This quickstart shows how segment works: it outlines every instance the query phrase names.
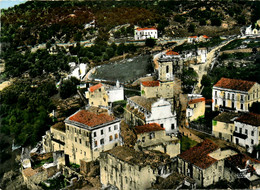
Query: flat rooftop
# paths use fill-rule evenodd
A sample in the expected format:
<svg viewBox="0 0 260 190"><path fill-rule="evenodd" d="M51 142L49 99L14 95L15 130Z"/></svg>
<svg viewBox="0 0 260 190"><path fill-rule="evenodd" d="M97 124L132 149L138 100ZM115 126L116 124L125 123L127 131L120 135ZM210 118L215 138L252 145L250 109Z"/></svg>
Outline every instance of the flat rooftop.
<svg viewBox="0 0 260 190"><path fill-rule="evenodd" d="M218 150L213 152L209 154L209 156L217 160L221 160L237 154L238 154L237 152L230 149L229 150L225 150L221 151L222 150L218 151Z"/></svg>

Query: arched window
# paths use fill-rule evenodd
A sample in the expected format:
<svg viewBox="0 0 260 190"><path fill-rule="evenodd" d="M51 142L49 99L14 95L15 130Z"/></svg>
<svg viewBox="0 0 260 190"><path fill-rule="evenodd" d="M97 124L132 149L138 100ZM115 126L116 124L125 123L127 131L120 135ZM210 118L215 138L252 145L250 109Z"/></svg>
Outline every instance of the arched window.
<svg viewBox="0 0 260 190"><path fill-rule="evenodd" d="M166 73L170 72L169 71L169 66L166 66Z"/></svg>

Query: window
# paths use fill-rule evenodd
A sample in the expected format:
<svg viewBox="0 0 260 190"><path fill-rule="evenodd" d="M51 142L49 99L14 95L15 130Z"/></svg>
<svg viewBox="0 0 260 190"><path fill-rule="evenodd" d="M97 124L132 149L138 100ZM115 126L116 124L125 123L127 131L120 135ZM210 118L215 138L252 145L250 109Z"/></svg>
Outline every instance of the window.
<svg viewBox="0 0 260 190"><path fill-rule="evenodd" d="M217 96L217 91L215 91L215 96Z"/></svg>
<svg viewBox="0 0 260 190"><path fill-rule="evenodd" d="M118 126L116 125L114 125L114 130L117 130L118 128Z"/></svg>
<svg viewBox="0 0 260 190"><path fill-rule="evenodd" d="M77 131L76 128L74 128L76 134Z"/></svg>
<svg viewBox="0 0 260 190"><path fill-rule="evenodd" d="M215 105L217 105L217 99L215 99Z"/></svg>
<svg viewBox="0 0 260 190"><path fill-rule="evenodd" d="M101 131L101 135L103 135L103 128Z"/></svg>
<svg viewBox="0 0 260 190"><path fill-rule="evenodd" d="M163 129L163 124L161 124L160 125Z"/></svg>
<svg viewBox="0 0 260 190"><path fill-rule="evenodd" d="M84 150L84 156L86 156L86 152Z"/></svg>
<svg viewBox="0 0 260 190"><path fill-rule="evenodd" d="M81 144L81 139L79 139L79 143Z"/></svg>
<svg viewBox="0 0 260 190"><path fill-rule="evenodd" d="M169 66L166 66L166 73L169 73Z"/></svg>
<svg viewBox="0 0 260 190"><path fill-rule="evenodd" d="M97 141L94 141L94 146L97 147Z"/></svg>
<svg viewBox="0 0 260 190"><path fill-rule="evenodd" d="M245 130L245 134L247 135L248 134L248 130L246 128Z"/></svg>
<svg viewBox="0 0 260 190"><path fill-rule="evenodd" d="M118 137L118 134L115 134L115 139L119 138Z"/></svg>
<svg viewBox="0 0 260 190"><path fill-rule="evenodd" d="M254 131L251 131L251 136L254 136Z"/></svg>
<svg viewBox="0 0 260 190"><path fill-rule="evenodd" d="M234 100L234 94L232 94L232 100Z"/></svg>
<svg viewBox="0 0 260 190"><path fill-rule="evenodd" d="M145 142L145 137L142 137L142 142Z"/></svg>
<svg viewBox="0 0 260 190"><path fill-rule="evenodd" d="M77 142L77 138L75 136L75 142Z"/></svg>
<svg viewBox="0 0 260 190"><path fill-rule="evenodd" d="M96 132L93 133L94 137L96 137Z"/></svg>
<svg viewBox="0 0 260 190"><path fill-rule="evenodd" d="M69 126L67 126L67 130L69 130Z"/></svg>
<svg viewBox="0 0 260 190"><path fill-rule="evenodd" d="M104 143L104 139L101 139L100 142L101 145L105 144Z"/></svg>
<svg viewBox="0 0 260 190"><path fill-rule="evenodd" d="M113 140L113 136L111 134L109 137L109 141L112 141Z"/></svg>
<svg viewBox="0 0 260 190"><path fill-rule="evenodd" d="M197 108L197 104L194 104L194 108Z"/></svg>
<svg viewBox="0 0 260 190"><path fill-rule="evenodd" d="M82 150L80 150L80 154L82 154Z"/></svg>
<svg viewBox="0 0 260 190"><path fill-rule="evenodd" d="M252 144L254 144L254 140L252 138L251 143Z"/></svg>
<svg viewBox="0 0 260 190"><path fill-rule="evenodd" d="M244 99L244 96L242 94L241 96L241 101L245 100Z"/></svg>
<svg viewBox="0 0 260 190"><path fill-rule="evenodd" d="M239 128L239 133L242 133L242 128Z"/></svg>
<svg viewBox="0 0 260 190"><path fill-rule="evenodd" d="M240 107L241 110L243 110L243 104L241 104Z"/></svg>
<svg viewBox="0 0 260 190"><path fill-rule="evenodd" d="M81 134L81 130L79 128L79 134Z"/></svg>
<svg viewBox="0 0 260 190"><path fill-rule="evenodd" d="M175 128L174 124L171 124L171 129L174 130Z"/></svg>
<svg viewBox="0 0 260 190"><path fill-rule="evenodd" d="M235 131L237 131L237 125L235 128Z"/></svg>
<svg viewBox="0 0 260 190"><path fill-rule="evenodd" d="M109 132L111 132L111 127L109 127Z"/></svg>
<svg viewBox="0 0 260 190"><path fill-rule="evenodd" d="M151 139L155 138L155 134L156 133L152 132L149 134L150 138Z"/></svg>
<svg viewBox="0 0 260 190"><path fill-rule="evenodd" d="M85 142L85 146L88 146L88 142L86 140Z"/></svg>
<svg viewBox="0 0 260 190"><path fill-rule="evenodd" d="M230 99L230 94L228 92L228 96L227 99Z"/></svg>

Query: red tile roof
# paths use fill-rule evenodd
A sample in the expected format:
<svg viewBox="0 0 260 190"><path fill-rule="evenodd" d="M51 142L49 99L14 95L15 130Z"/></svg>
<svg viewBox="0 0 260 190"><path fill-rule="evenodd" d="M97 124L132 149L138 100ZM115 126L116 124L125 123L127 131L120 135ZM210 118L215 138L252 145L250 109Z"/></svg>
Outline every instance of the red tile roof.
<svg viewBox="0 0 260 190"><path fill-rule="evenodd" d="M143 84L141 85L148 87L152 87L159 86L159 81L145 81L141 83Z"/></svg>
<svg viewBox="0 0 260 190"><path fill-rule="evenodd" d="M137 126L136 125L135 130L137 134L144 133L148 132L157 131L165 130L166 129L162 127L157 123L152 123L148 124L140 126Z"/></svg>
<svg viewBox="0 0 260 190"><path fill-rule="evenodd" d="M151 28L137 28L136 30L140 31L145 30L157 30L157 29L153 27Z"/></svg>
<svg viewBox="0 0 260 190"><path fill-rule="evenodd" d="M168 50L166 53L166 55L178 55L180 54L171 50Z"/></svg>
<svg viewBox="0 0 260 190"><path fill-rule="evenodd" d="M210 38L208 36L204 35L202 36L205 38Z"/></svg>
<svg viewBox="0 0 260 190"><path fill-rule="evenodd" d="M231 79L222 77L214 86L214 87L218 87L223 88L236 90L245 91L249 91L256 82L242 80L236 79Z"/></svg>
<svg viewBox="0 0 260 190"><path fill-rule="evenodd" d="M92 127L106 123L112 121L116 119L114 117L107 114L101 113L103 114L98 114L85 110L81 110L79 111L70 117L69 116L69 120L78 122L86 125Z"/></svg>
<svg viewBox="0 0 260 190"><path fill-rule="evenodd" d="M205 101L205 98L203 97L201 98L193 99L189 101L189 104L195 104L196 103Z"/></svg>
<svg viewBox="0 0 260 190"><path fill-rule="evenodd" d="M235 120L236 121L243 123L249 124L255 126L260 126L260 114L252 113L247 113L243 115Z"/></svg>
<svg viewBox="0 0 260 190"><path fill-rule="evenodd" d="M206 139L201 143L180 154L179 157L182 159L203 169L205 169L207 168L217 161L217 160L209 156L208 154L211 153L219 148L214 142L208 139Z"/></svg>
<svg viewBox="0 0 260 190"><path fill-rule="evenodd" d="M236 167L236 166L240 168L241 169L245 169L246 167L246 162L249 160L254 163L258 163L259 164L260 162L260 161L259 161L248 156L244 154L240 153L238 154L237 154L227 158L227 161L232 165Z"/></svg>
<svg viewBox="0 0 260 190"><path fill-rule="evenodd" d="M189 36L189 38L197 38L199 36Z"/></svg>
<svg viewBox="0 0 260 190"><path fill-rule="evenodd" d="M102 87L103 85L100 83L96 85L90 87L89 90L91 92L93 92L98 89Z"/></svg>

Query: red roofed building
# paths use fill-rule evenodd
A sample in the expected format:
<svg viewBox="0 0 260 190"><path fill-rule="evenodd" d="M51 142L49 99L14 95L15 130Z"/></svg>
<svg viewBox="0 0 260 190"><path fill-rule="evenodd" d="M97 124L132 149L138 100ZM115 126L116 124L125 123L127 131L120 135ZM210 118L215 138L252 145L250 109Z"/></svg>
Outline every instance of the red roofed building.
<svg viewBox="0 0 260 190"><path fill-rule="evenodd" d="M93 92L99 89L103 86L101 83L98 84L90 87L89 90L91 92Z"/></svg>
<svg viewBox="0 0 260 190"><path fill-rule="evenodd" d="M112 149L114 146L121 145L120 130L120 119L118 119L104 111L104 109L94 108L94 107L87 110L80 110L69 117L65 121L65 131L66 135L65 140L65 152L69 157L69 162L79 164L82 162L89 162L95 160L99 157L100 152Z"/></svg>
<svg viewBox="0 0 260 190"><path fill-rule="evenodd" d="M160 81L146 81L142 82L142 85L146 87L158 87L160 83L158 82Z"/></svg>
<svg viewBox="0 0 260 190"><path fill-rule="evenodd" d="M248 112L249 108L253 103L254 102L260 101L260 85L256 82L242 80L236 79L231 79L222 77L213 87L212 96L213 101L212 106L213 111L218 110L239 111L244 112Z"/></svg>
<svg viewBox="0 0 260 190"><path fill-rule="evenodd" d="M178 155L178 172L188 176L194 179L199 187L206 187L215 183L224 178L224 160L226 157L226 151L224 155L222 153L217 145L212 141L208 139L206 139L201 143ZM229 153L234 154L233 152L229 151Z"/></svg>
<svg viewBox="0 0 260 190"><path fill-rule="evenodd" d="M188 97L188 101L189 99L188 105L186 111L186 116L190 122L191 121L198 119L200 117L204 117L205 111L205 98L200 95L193 94L189 94Z"/></svg>
<svg viewBox="0 0 260 190"><path fill-rule="evenodd" d="M135 40L144 40L150 38L158 39L156 38L158 38L158 32L156 28L152 27L150 28L139 28L135 29Z"/></svg>
<svg viewBox="0 0 260 190"><path fill-rule="evenodd" d="M156 150L167 154L171 156L169 157L174 157L178 155L180 152L180 146L179 139L175 137L166 135L165 129L159 124L157 123L151 123L140 126L136 126L134 129L137 136L137 141L134 147L136 151L151 150Z"/></svg>
<svg viewBox="0 0 260 190"><path fill-rule="evenodd" d="M235 128L235 130L233 134L233 142L242 146L245 147L248 152L252 153L255 145L256 147L260 142L260 114L250 113L246 113L239 117L234 120Z"/></svg>

